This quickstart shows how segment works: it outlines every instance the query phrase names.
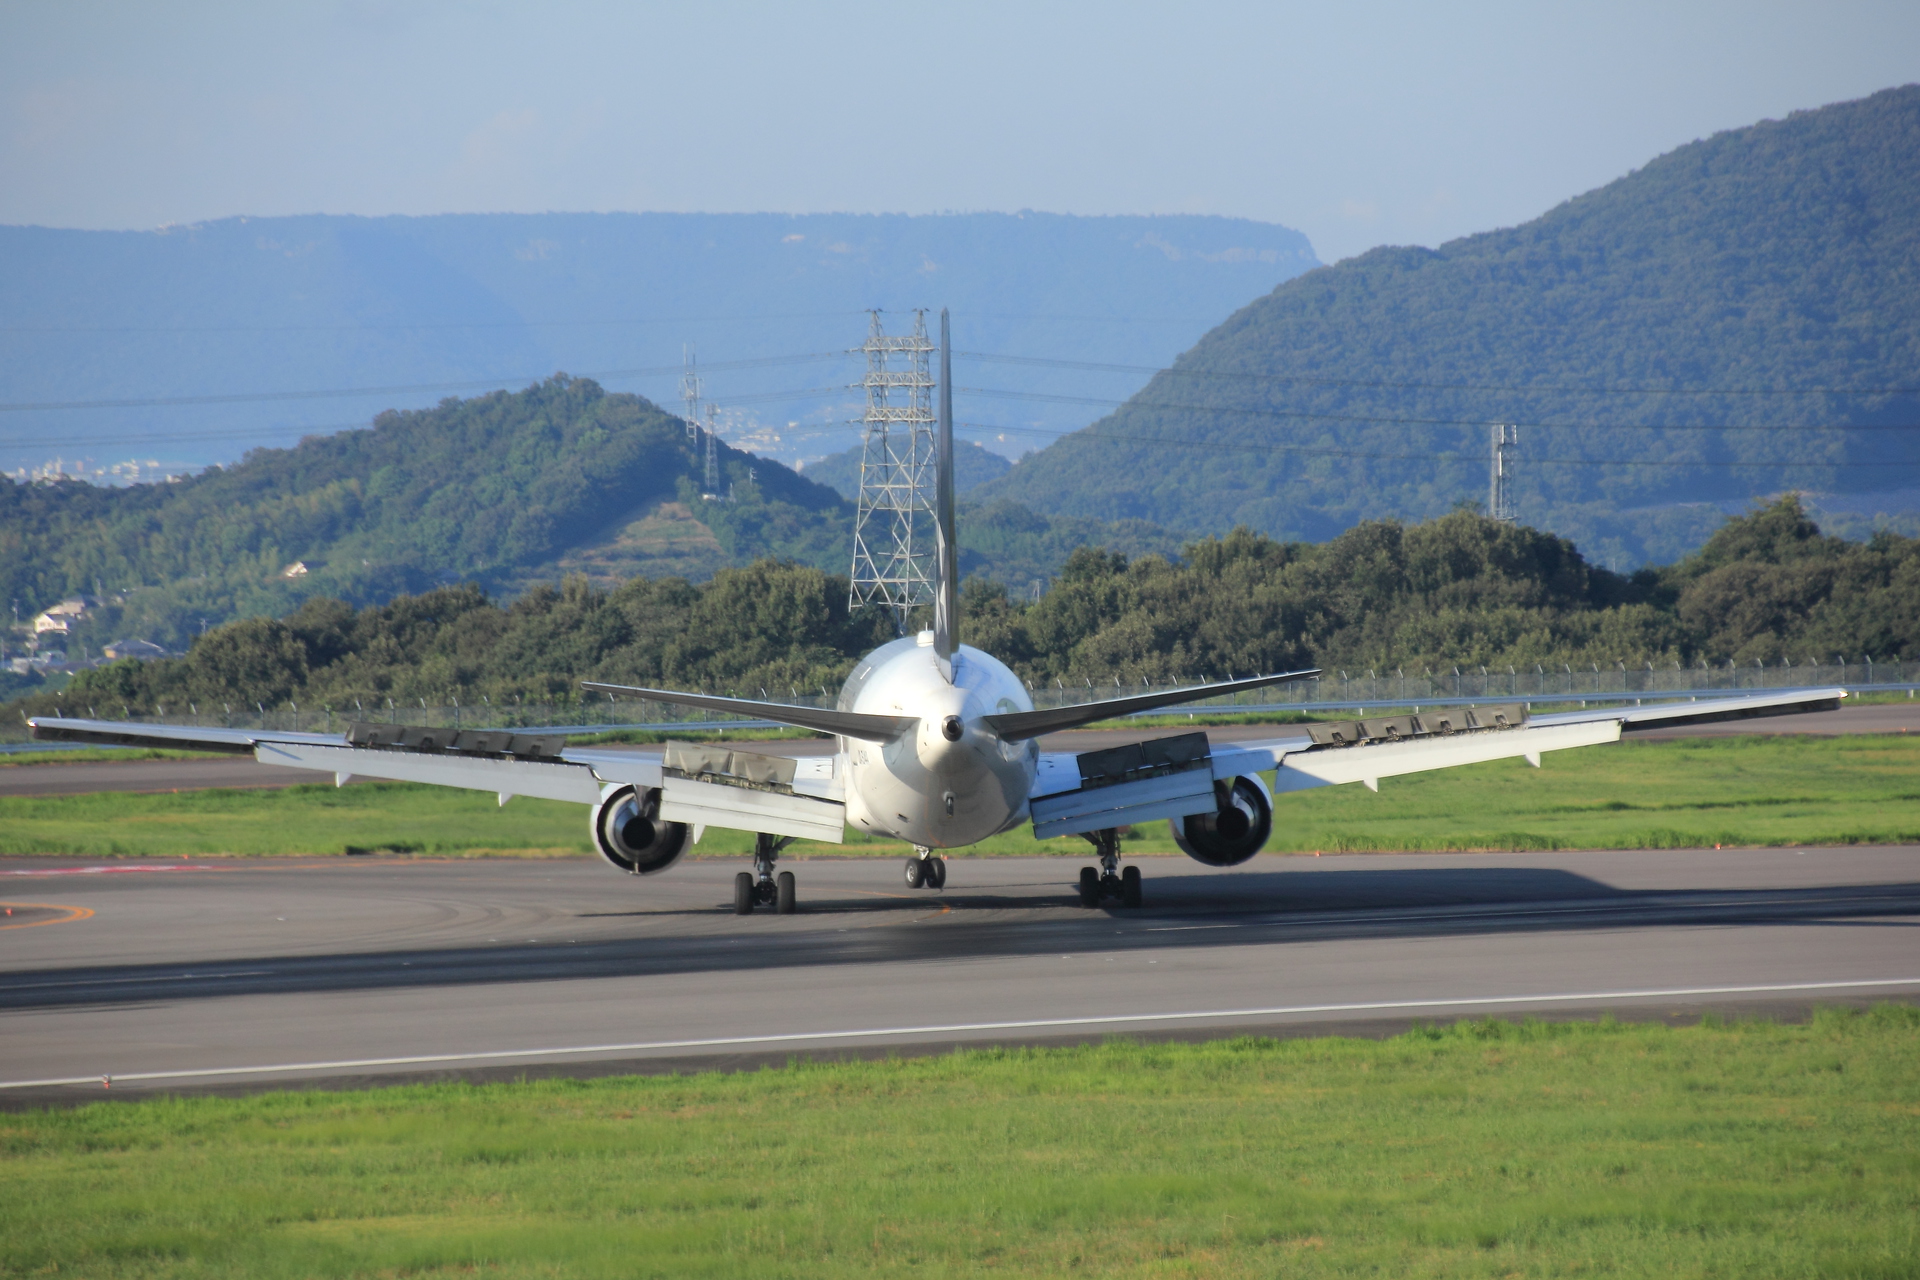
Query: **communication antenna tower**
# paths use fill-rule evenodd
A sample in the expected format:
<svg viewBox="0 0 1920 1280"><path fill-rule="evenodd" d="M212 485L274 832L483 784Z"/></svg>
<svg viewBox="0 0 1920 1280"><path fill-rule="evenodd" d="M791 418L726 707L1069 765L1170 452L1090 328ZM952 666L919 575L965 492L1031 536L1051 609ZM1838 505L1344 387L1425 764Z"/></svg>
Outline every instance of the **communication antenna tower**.
<svg viewBox="0 0 1920 1280"><path fill-rule="evenodd" d="M719 497L719 474L716 439L717 435L716 407L710 400L706 406L705 468L703 497L713 501Z"/></svg>
<svg viewBox="0 0 1920 1280"><path fill-rule="evenodd" d="M879 310L873 310L866 343L855 351L867 357L867 372L861 385L867 394L849 602L850 610L866 605L884 606L893 614L896 630L903 634L910 609L932 601L933 511L936 454L930 358L935 346L927 334L924 310L916 310L912 334L890 337L884 333Z"/></svg>
<svg viewBox="0 0 1920 1280"><path fill-rule="evenodd" d="M1510 485L1509 465L1507 458L1508 451L1518 445L1518 427L1513 424L1492 425L1490 436L1490 488L1488 512L1492 519L1510 523L1516 521Z"/></svg>

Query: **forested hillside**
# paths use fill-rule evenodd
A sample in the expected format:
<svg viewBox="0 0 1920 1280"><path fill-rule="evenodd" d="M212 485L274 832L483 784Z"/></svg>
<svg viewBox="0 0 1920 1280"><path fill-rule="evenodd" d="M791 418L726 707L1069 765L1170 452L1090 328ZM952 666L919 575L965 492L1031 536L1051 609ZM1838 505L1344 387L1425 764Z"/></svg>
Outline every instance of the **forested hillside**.
<svg viewBox="0 0 1920 1280"><path fill-rule="evenodd" d="M1627 578L1589 565L1568 541L1462 511L1416 526L1369 522L1321 545L1279 543L1243 530L1188 545L1184 563L1082 549L1039 603L1025 604L982 578L969 580L963 604L962 639L1000 655L1029 679L1192 678L1316 665L1356 670L1460 664L1766 661L1905 656L1920 652L1920 541L1884 535L1865 545L1821 535L1792 498L1727 522L1695 557ZM168 702L348 705L424 700L430 704L565 700L583 678L758 694L835 687L863 651L892 635L882 616L848 617L845 579L802 565L769 561L718 573L707 585L641 578L604 593L580 578L531 591L504 608L471 586L449 587L359 610L334 600L311 599L288 618L239 621L200 636L185 659L121 663L76 677L69 691L26 699L12 711L49 711L56 703L147 710Z"/></svg>
<svg viewBox="0 0 1920 1280"><path fill-rule="evenodd" d="M102 626L179 646L206 621L287 612L314 595L368 604L456 579L506 591L545 572L554 578L565 554L609 539L663 501L690 502L724 564L773 553L833 568L847 562L845 505L838 495L781 467L722 446L721 466L732 502L702 503L695 480L700 466L681 422L636 396L606 393L594 382L560 376L518 392L447 401L433 409L381 415L371 428L306 439L292 449L257 450L231 469L214 468L180 483L107 489L74 482L23 484L0 480L0 592L36 611L74 592L122 597ZM290 579L282 571L297 560L310 572ZM632 549L630 565L644 566L645 546Z"/></svg>
<svg viewBox="0 0 1920 1280"><path fill-rule="evenodd" d="M383 414L371 428L308 439L291 449L255 450L242 463L170 484L105 489L77 482L20 484L0 477L0 598L18 601L25 617L77 592L105 600L72 639L95 650L116 637L139 636L179 649L201 628L238 617L285 614L316 595L364 605L462 580L508 598L533 585L579 572L605 590L636 576L706 579L720 569L775 555L833 573L850 565L853 507L834 490L772 462L721 445L722 494L714 502L702 497L703 464L682 423L645 400L562 375L516 393L444 400L436 409ZM1076 548L1093 542L1127 554L1176 553L1183 538L1144 522L1042 517L1003 500L962 519L961 564L1021 592L1058 571ZM967 474L987 473L998 459L966 444ZM307 572L283 576L296 560Z"/></svg>
<svg viewBox="0 0 1920 1280"><path fill-rule="evenodd" d="M1043 512L1149 521L1222 533L1238 523L1280 539L1326 539L1364 519L1423 519L1487 495L1489 423L1519 423L1515 486L1521 519L1572 538L1595 559L1628 565L1672 559L1701 544L1732 504L1789 489L1856 496L1843 505L1867 512L1920 502L1920 102L1920 86L1910 86L1696 141L1524 225L1427 248L1383 248L1291 280L1231 316L1111 416L1030 456L976 496L1013 498Z"/></svg>
<svg viewBox="0 0 1920 1280"><path fill-rule="evenodd" d="M955 491L963 495L987 481L1008 473L1012 465L1007 459L967 440L955 439ZM852 448L806 465L803 472L810 480L834 489L850 501L857 501L864 447L857 445Z"/></svg>

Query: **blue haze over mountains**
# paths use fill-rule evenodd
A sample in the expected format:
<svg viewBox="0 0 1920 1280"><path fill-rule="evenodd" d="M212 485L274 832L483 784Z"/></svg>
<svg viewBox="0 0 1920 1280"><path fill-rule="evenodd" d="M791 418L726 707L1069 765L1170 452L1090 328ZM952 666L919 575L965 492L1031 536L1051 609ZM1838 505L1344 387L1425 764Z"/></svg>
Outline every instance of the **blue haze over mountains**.
<svg viewBox="0 0 1920 1280"><path fill-rule="evenodd" d="M0 325L8 330L9 357L0 365L0 403L17 404L394 388L371 394L192 405L6 412L0 422L0 472L89 455L100 465L134 456L192 468L237 459L250 447L290 445L304 433L364 425L374 414L569 372L681 411L677 373L622 377L609 371L678 366L688 344L704 365L851 349L865 338L868 308L881 308L890 334L910 327L912 307L952 308L957 345L972 350L1160 368L1247 300L1318 264L1304 235L1280 226L1218 217L1082 217L1025 213L926 216L631 214L244 217L138 233L0 227ZM840 452L856 442L861 360L842 354L834 359L706 374L706 394L722 404L722 434L737 445L791 464ZM1039 433L965 428L963 434L1011 457L1085 425L1102 410L1069 402L1007 399L967 407L964 420ZM993 389L1120 400L1145 383L1145 374L995 367Z"/></svg>

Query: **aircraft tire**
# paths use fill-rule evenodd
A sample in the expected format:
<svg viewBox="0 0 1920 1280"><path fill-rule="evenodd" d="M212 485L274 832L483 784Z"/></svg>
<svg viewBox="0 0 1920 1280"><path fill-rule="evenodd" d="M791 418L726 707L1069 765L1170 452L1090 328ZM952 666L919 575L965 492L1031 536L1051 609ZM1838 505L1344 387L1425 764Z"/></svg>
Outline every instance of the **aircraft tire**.
<svg viewBox="0 0 1920 1280"><path fill-rule="evenodd" d="M1083 906L1090 908L1096 907L1100 904L1101 888L1098 872L1091 866L1081 868L1078 884L1079 897Z"/></svg>
<svg viewBox="0 0 1920 1280"><path fill-rule="evenodd" d="M944 858L936 856L927 860L924 875L924 879L928 886L937 890L943 889L946 881L947 866Z"/></svg>
<svg viewBox="0 0 1920 1280"><path fill-rule="evenodd" d="M925 879L925 866L921 859L915 857L907 860L905 870L905 882L907 887L916 889L922 887Z"/></svg>
<svg viewBox="0 0 1920 1280"><path fill-rule="evenodd" d="M776 914L794 915L797 910L797 888L794 874L788 870L778 873L776 884Z"/></svg>
<svg viewBox="0 0 1920 1280"><path fill-rule="evenodd" d="M753 874L749 872L741 872L736 875L734 883L734 915L747 915L753 913L755 902L755 886Z"/></svg>
<svg viewBox="0 0 1920 1280"><path fill-rule="evenodd" d="M1120 882L1121 899L1123 907L1138 908L1143 904L1142 879L1138 866L1128 866L1122 870Z"/></svg>

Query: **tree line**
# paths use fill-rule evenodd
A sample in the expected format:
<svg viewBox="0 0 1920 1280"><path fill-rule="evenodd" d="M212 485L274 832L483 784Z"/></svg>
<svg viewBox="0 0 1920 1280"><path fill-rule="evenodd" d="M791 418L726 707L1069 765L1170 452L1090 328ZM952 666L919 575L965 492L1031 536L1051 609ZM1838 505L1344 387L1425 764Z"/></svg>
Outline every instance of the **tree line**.
<svg viewBox="0 0 1920 1280"><path fill-rule="evenodd" d="M1882 534L1863 544L1823 535L1792 496L1728 521L1694 557L1626 577L1589 564L1568 540L1463 510L1417 525L1370 521L1322 544L1282 543L1244 530L1187 544L1180 559L1081 547L1040 601L1021 601L987 578L970 578L963 591L962 640L997 655L1029 681L1190 680L1310 666L1414 670L1457 664L1765 662L1905 657L1920 647L1920 540ZM163 705L365 706L571 700L581 679L684 688L752 697L835 690L858 657L894 634L888 614L848 611L846 578L771 557L696 584L680 579L635 579L606 592L577 577L531 590L503 606L472 584L444 587L365 607L317 597L283 618L246 618L205 632L182 659L118 663L78 675L66 691L18 700L16 713L51 712L58 705L150 712Z"/></svg>

